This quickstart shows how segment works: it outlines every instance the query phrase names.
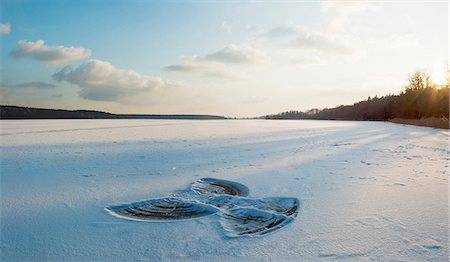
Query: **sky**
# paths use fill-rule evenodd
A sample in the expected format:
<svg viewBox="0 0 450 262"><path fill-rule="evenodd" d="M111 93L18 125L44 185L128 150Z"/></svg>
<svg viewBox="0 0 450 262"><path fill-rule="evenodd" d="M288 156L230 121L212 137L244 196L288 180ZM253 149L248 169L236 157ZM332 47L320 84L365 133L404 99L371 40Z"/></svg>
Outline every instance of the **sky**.
<svg viewBox="0 0 450 262"><path fill-rule="evenodd" d="M404 87L409 76L416 70L427 70L436 82L444 82L448 66L448 1L347 1L220 1L68 0L2 0L0 23L1 56L0 103L6 105L69 109L89 109L120 113L169 114L212 114L233 117L252 117L292 110L306 110L312 108L324 108L353 103L368 97L399 93Z"/></svg>

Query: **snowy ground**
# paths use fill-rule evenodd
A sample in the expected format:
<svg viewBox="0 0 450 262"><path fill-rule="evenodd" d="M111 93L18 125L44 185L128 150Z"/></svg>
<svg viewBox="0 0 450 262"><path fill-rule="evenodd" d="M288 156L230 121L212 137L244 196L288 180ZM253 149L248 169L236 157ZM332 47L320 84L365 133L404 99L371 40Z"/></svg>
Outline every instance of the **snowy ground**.
<svg viewBox="0 0 450 262"><path fill-rule="evenodd" d="M341 260L448 261L449 206L448 197L449 131L379 122L227 120L203 121L118 120L29 120L25 121L1 121L1 260L201 260L205 261L266 260L282 261ZM111 215L103 209L108 206L166 196L175 191L184 189L201 177L221 178L242 183L250 189L250 197L295 197L300 199L300 210L295 220L280 230L260 237L229 238L223 233L216 215L175 222L142 222L125 220Z"/></svg>

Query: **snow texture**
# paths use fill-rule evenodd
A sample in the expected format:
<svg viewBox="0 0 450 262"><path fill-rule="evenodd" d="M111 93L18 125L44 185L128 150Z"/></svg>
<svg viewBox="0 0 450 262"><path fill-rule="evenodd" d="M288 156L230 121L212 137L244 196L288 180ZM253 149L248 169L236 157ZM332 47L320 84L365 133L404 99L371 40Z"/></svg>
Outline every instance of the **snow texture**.
<svg viewBox="0 0 450 262"><path fill-rule="evenodd" d="M280 198L274 197L254 200L250 199L242 198L242 196L247 196L249 191L247 187L239 183L220 179L210 178L202 178L191 185L190 190L176 196L175 194L166 198L154 199L116 206L107 207L106 210L115 216L131 220L151 222L159 221L163 220L168 221L196 218L213 214L221 210L221 218L220 223L225 230L225 234L230 237L251 236L260 236L279 229L292 221L298 212L299 204L299 200L295 198ZM244 208L249 206L253 208Z"/></svg>
<svg viewBox="0 0 450 262"><path fill-rule="evenodd" d="M425 261L448 261L448 219L449 131L379 122L228 120L201 121L165 120L1 120L1 215L0 261L38 260L110 260L217 261ZM118 218L105 211L105 207L174 196L189 200L191 193L184 192L192 183L203 177L234 181L250 188L250 197L219 195L210 195L216 205L203 204L215 209L226 210L205 216L172 222L145 223ZM269 197L299 198L301 202L297 217L280 229L256 238L227 236L227 232L242 232L243 217L257 216L267 223L285 223L278 213L261 212L272 207ZM278 212L288 212L280 203Z"/></svg>

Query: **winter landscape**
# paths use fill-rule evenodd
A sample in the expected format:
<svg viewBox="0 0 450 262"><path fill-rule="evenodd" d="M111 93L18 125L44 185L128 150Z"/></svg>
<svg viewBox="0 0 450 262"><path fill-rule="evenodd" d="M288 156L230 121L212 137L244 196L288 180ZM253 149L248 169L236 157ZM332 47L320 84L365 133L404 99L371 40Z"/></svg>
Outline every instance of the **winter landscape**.
<svg viewBox="0 0 450 262"><path fill-rule="evenodd" d="M409 126L383 122L320 121L216 120L14 120L1 122L1 224L2 228L1 247L2 260L105 260L256 261L264 260L285 261L305 260L448 261L448 130ZM228 237L220 226L218 214L178 221L146 222L127 220L111 215L105 207L168 196L186 189L194 182L205 177L223 179L240 183L249 188L249 198L298 197L300 205L295 219L282 228L261 236Z"/></svg>
<svg viewBox="0 0 450 262"><path fill-rule="evenodd" d="M448 38L449 0L286 0L150 0L0 0L0 261L413 261L449 261L450 81Z"/></svg>

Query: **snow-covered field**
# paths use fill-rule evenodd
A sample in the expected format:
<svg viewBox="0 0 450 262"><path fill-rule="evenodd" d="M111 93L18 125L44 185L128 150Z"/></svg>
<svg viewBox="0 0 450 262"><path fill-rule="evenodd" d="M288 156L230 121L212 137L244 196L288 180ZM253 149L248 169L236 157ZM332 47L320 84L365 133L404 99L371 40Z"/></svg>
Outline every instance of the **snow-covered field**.
<svg viewBox="0 0 450 262"><path fill-rule="evenodd" d="M267 260L280 261L343 260L448 261L449 206L448 197L449 131L379 122L230 120L199 121L151 120L29 120L25 121L1 121L1 260L149 260L256 261ZM168 222L141 222L122 219L107 212L105 207L167 196L174 192L188 188L190 184L203 177L219 178L239 182L249 187L249 198L294 197L301 201L297 217L283 228L259 237L229 237L225 235L216 214L187 220Z"/></svg>

